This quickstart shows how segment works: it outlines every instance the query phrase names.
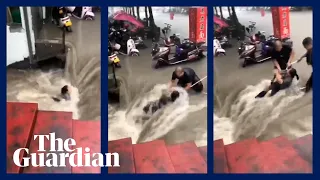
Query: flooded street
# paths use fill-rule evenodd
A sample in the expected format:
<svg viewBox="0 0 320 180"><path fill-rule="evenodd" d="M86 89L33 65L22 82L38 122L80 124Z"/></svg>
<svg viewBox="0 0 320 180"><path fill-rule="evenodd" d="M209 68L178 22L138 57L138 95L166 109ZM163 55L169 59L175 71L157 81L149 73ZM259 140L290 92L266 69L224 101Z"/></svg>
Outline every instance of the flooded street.
<svg viewBox="0 0 320 180"><path fill-rule="evenodd" d="M88 21L72 19L73 25L73 32L67 33L66 37L67 45L71 47L69 56L71 60L67 61L65 72L61 69L56 69L49 72L42 72L39 70L21 70L7 69L7 101L34 102L38 103L41 110L68 111L73 111L73 119L88 120L100 120L100 110L101 98L100 94L101 88L100 84L101 78L100 74L101 70L100 62L101 58L101 17L100 13L96 13L95 21ZM50 23L49 23L44 25L44 26L40 33L40 38L50 40L61 39L62 30ZM61 86L68 85L72 87L71 91L72 95L71 101L65 101L58 103L52 100L52 96L57 96L60 92Z"/></svg>
<svg viewBox="0 0 320 180"><path fill-rule="evenodd" d="M144 125L138 122L134 123L135 119L129 119L122 114L127 114L131 115L135 112L141 111L141 106L132 104L148 99L154 100L160 97L162 91L166 89L166 85L171 79L172 73L177 66L170 66L157 69L152 69L151 45L151 41L146 41L148 48L140 50L140 57L131 57L119 56L123 67L119 69L118 68L116 74L124 79L128 85L127 92L130 96L131 109L120 109L111 106L108 108L115 108L115 112L109 114L109 140L116 139L127 136L143 136L145 140L163 139L168 143L178 143L188 141L195 141L198 146L207 145L207 96L203 94L198 95L192 94L186 97L180 108L176 106L172 109L167 111L167 115L160 115L151 120L160 122L156 125L151 123ZM164 27L166 23L172 24L172 29L171 33L179 33L182 38L188 38L189 28L189 20L187 15L182 15L176 14L173 20L169 20L169 13L154 12L154 18L157 26ZM201 78L207 75L207 59L205 58L198 61L184 63L179 65L183 67L189 67L195 70L199 77ZM203 81L204 87L204 91L207 91L207 81ZM142 19L145 13L140 13ZM188 107L182 108L188 103Z"/></svg>
<svg viewBox="0 0 320 180"><path fill-rule="evenodd" d="M256 100L254 97L269 83L273 75L273 63L269 61L259 64L254 64L244 68L241 67L237 52L238 44L234 39L233 43L234 47L226 50L228 54L224 57L217 57L214 61L214 70L215 80L214 84L215 100L214 139L224 138L229 143L253 137L257 137L260 140L266 140L280 135L284 135L290 138L300 137L304 135L312 133L312 91L307 94L296 90L305 84L312 71L312 67L307 65L305 60L292 66L297 69L300 76L300 80L294 84L289 89L278 93L275 97ZM302 40L306 37L312 37L312 10L305 12L291 12L290 17L291 37L296 60L304 54L305 50L302 45ZM266 35L273 34L272 18L270 12L266 12L265 17L261 17L260 12L242 11L237 11L238 18L241 23L247 26L250 21L256 21L257 30L266 31ZM227 10L223 15L228 16Z"/></svg>

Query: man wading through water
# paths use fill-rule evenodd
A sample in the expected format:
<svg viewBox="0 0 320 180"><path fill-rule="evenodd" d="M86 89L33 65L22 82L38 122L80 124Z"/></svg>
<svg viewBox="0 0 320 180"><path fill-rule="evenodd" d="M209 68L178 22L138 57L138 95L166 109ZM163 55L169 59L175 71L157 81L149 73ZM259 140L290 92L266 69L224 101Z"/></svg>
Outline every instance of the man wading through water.
<svg viewBox="0 0 320 180"><path fill-rule="evenodd" d="M177 67L173 73L172 72L172 77L170 82L169 84L169 88L170 90L173 86L177 85L184 88L187 92L188 91L191 89L199 93L203 91L203 86L202 82L197 82L201 80L200 79L196 74L194 70L190 68L187 68ZM195 84L196 83L198 84Z"/></svg>
<svg viewBox="0 0 320 180"><path fill-rule="evenodd" d="M302 43L304 47L307 51L298 61L299 63L303 58L307 58L306 59L307 64L313 66L312 57L313 41L311 37L308 37L304 39ZM312 86L312 74L313 74L312 72L305 86L305 92L309 92L311 90Z"/></svg>

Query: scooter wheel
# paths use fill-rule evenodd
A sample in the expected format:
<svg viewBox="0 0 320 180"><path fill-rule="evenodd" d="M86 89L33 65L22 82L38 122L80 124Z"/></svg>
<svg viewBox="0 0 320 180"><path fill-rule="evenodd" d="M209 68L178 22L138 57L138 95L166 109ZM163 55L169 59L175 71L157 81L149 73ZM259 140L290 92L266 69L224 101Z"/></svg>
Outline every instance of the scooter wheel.
<svg viewBox="0 0 320 180"><path fill-rule="evenodd" d="M242 67L245 68L247 66L247 62L244 60L242 63Z"/></svg>
<svg viewBox="0 0 320 180"><path fill-rule="evenodd" d="M115 64L116 69L117 68L121 68L121 64L120 63L116 63L118 64Z"/></svg>
<svg viewBox="0 0 320 180"><path fill-rule="evenodd" d="M87 20L93 20L95 19L91 16L85 16L84 19Z"/></svg>
<svg viewBox="0 0 320 180"><path fill-rule="evenodd" d="M200 54L198 55L199 59L206 57L205 56L202 51L198 53Z"/></svg>
<svg viewBox="0 0 320 180"><path fill-rule="evenodd" d="M154 69L158 69L160 66L158 62L159 61L152 61L152 66Z"/></svg>
<svg viewBox="0 0 320 180"><path fill-rule="evenodd" d="M139 56L139 53L135 52L134 52L129 55L131 56Z"/></svg>
<svg viewBox="0 0 320 180"><path fill-rule="evenodd" d="M72 32L72 28L70 27L66 27L66 31L68 32Z"/></svg>

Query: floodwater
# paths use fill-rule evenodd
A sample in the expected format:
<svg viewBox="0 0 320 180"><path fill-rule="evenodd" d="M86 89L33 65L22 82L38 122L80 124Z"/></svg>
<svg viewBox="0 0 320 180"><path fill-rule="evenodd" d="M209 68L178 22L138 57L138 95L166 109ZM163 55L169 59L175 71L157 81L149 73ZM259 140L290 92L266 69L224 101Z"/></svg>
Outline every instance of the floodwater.
<svg viewBox="0 0 320 180"><path fill-rule="evenodd" d="M240 65L237 54L237 42L233 41L234 48L227 49L227 56L215 58L214 63L214 95L215 99L214 104L214 139L218 139L223 138L226 144L256 136L260 140L266 140L280 135L284 135L289 138L295 138L312 133L312 91L306 94L298 90L299 86L304 86L312 71L312 67L308 66L305 61L299 63L294 65L300 76L299 82L294 82L293 86L287 90L280 92L272 98L257 99L253 98L268 85L273 75L273 66L272 62L265 62L260 64L256 64L243 68ZM312 37L312 11L306 12L290 12L291 39L293 40L293 48L296 54L296 59L300 58L305 52L301 44L303 39L308 36ZM248 25L249 21L256 21L257 30L266 31L267 35L273 33L272 18L270 12L266 12L266 17L261 17L260 12L242 11L237 12L239 20L242 24ZM228 16L228 12L226 10L223 15Z"/></svg>
<svg viewBox="0 0 320 180"><path fill-rule="evenodd" d="M207 144L207 96L204 94L197 95L193 94L187 94L183 89L178 89L182 95L177 102L165 108L158 113L147 117L142 117L142 108L147 102L158 99L162 93L168 93L167 85L176 66L163 67L155 70L151 66L151 42L146 42L149 48L140 50L141 55L138 57L131 57L119 56L122 64L122 68L117 70L116 74L126 81L126 87L124 91L126 101L119 106L109 104L109 122L108 136L109 140L131 137L134 143L139 143L159 139L163 139L168 143L178 143L188 141L195 141L198 146L202 146ZM182 37L188 37L188 16L176 14L173 20L169 20L169 13L154 12L155 23L162 28L166 22L172 25L172 33L179 33ZM207 60L205 58L201 60L189 63L179 64L183 67L189 67L194 69L200 78L207 75ZM207 83L205 79L203 82L206 92L207 87ZM144 18L144 12L140 12L141 18Z"/></svg>
<svg viewBox="0 0 320 180"><path fill-rule="evenodd" d="M34 102L39 104L39 109L43 110L66 111L73 112L73 119L84 120L100 120L100 104L101 99L100 93L101 89L100 85L101 77L101 68L100 64L101 56L101 17L100 13L96 13L96 19L93 21L88 21L72 19L73 21L73 32L67 34L66 39L72 47L70 56L72 56L71 60L66 63L65 71L61 69L53 69L48 72L43 72L39 70L23 70L7 69L7 101ZM41 38L50 40L55 39L61 39L61 30L50 23L45 25L41 33ZM63 101L58 103L53 101L52 97L56 97L60 93L60 89L65 85L69 85L71 88L71 101Z"/></svg>

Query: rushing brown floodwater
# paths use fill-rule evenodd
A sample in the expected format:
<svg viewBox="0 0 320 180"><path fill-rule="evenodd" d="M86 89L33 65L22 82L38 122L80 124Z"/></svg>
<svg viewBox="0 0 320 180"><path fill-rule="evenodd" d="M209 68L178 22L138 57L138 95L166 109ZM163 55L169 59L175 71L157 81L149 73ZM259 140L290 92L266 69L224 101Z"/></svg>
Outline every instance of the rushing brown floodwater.
<svg viewBox="0 0 320 180"><path fill-rule="evenodd" d="M290 138L296 138L307 134L312 133L312 92L305 94L298 90L299 86L304 85L312 72L312 68L306 65L305 61L294 65L300 76L300 81L295 83L290 89L278 93L275 97L256 100L254 98L270 81L273 66L271 62L267 62L250 66L245 68L239 67L239 62L236 48L227 49L227 56L215 58L214 70L215 78L214 88L215 95L214 108L214 139L224 138L225 143L230 143L240 140L252 137L257 137L261 140L267 139L281 135L284 135ZM297 59L305 52L301 44L304 37L312 36L312 12L292 12L290 16L291 30L291 37L292 38ZM238 16L239 20L244 24L248 24L248 21L256 21L258 30L266 31L268 34L272 33L272 19L270 13L266 13L266 17L261 17L260 12L239 11ZM234 43L237 48L237 42Z"/></svg>
<svg viewBox="0 0 320 180"><path fill-rule="evenodd" d="M178 102L169 106L162 111L152 116L146 117L142 117L142 108L147 102L159 98L163 91L167 91L166 85L169 81L174 70L175 66L166 67L155 70L151 68L151 42L148 43L149 48L140 51L142 56L127 58L121 55L122 68L117 70L117 75L126 80L127 86L125 94L128 100L120 108L115 106L109 105L109 122L108 136L109 140L127 137L132 137L133 143L138 143L158 139L163 139L168 143L178 143L188 141L195 141L198 146L207 145L207 95L188 95L182 90L180 90L183 95L180 97ZM154 12L156 24L162 28L166 22L172 24L172 33L180 33L181 37L188 37L188 16L176 14L174 20L170 21L168 13L160 13ZM207 62L205 58L197 62L182 64L183 67L190 67L194 69L200 77L206 76ZM206 91L208 82L204 81L205 92ZM139 14L143 16L144 12Z"/></svg>
<svg viewBox="0 0 320 180"><path fill-rule="evenodd" d="M71 42L75 47L73 52L71 52L72 60L67 62L65 72L62 70L53 70L50 72L45 72L30 70L25 71L9 69L7 71L7 100L10 101L33 102L39 103L39 108L43 110L68 111L73 112L73 118L83 120L100 120L100 103L101 99L100 93L101 89L100 85L101 77L100 55L101 47L101 17L98 12L94 21L73 20L73 32L67 35L67 41ZM72 100L58 103L53 101L51 97L59 94L60 88L66 84L72 86ZM41 35L43 39L53 39L61 37L61 30L50 24L46 24Z"/></svg>

